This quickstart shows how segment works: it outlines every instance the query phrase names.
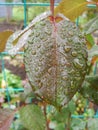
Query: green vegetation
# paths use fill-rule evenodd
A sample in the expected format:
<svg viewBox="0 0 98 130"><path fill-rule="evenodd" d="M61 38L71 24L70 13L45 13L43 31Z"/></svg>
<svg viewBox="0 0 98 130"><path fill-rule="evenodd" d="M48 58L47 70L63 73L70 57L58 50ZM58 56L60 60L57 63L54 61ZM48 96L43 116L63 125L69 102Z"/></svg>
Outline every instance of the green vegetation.
<svg viewBox="0 0 98 130"><path fill-rule="evenodd" d="M47 7L28 7L27 12L27 20L30 21L34 19L32 18L34 18L39 14L43 12L49 8ZM14 7L13 10L13 15L12 19L16 21L24 20L24 8L22 7Z"/></svg>
<svg viewBox="0 0 98 130"><path fill-rule="evenodd" d="M7 78L7 83L8 87L13 88L21 88L22 86L22 82L20 77L13 74L8 70L5 70ZM5 85L2 86L2 81L3 83L2 79L3 81L3 75L4 74L0 73L0 82L1 86L0 87L5 87Z"/></svg>

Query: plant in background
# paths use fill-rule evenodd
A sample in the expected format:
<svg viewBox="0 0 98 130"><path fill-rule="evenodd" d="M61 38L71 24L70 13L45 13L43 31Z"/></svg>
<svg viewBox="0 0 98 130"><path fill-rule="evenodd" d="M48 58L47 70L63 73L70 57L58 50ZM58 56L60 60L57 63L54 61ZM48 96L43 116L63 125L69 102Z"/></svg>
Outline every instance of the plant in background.
<svg viewBox="0 0 98 130"><path fill-rule="evenodd" d="M80 30L72 21L73 21L87 9L86 4L87 6L87 1L83 0L77 1L79 0L72 0L68 1L66 0L62 0L58 6L54 10L54 0L50 0L51 5L50 12L46 12L37 17L22 31L17 35L13 34L14 38L11 43L14 44L11 50L8 50L8 53L12 54L16 54L19 49L25 45L25 51L24 58L27 74L32 90L29 94L24 94L24 98L23 106L19 108L20 116L23 125L26 129L30 130L34 129L35 130L46 130L44 129L50 130L49 126L49 122L47 112L47 105L49 104L55 107L51 119L56 121L55 126L56 124L55 130L78 130L84 129L88 129L90 125L89 121L82 121L79 119L75 120L71 119L72 114L75 107L74 102L70 101L77 91L78 91L85 96L85 92L87 92L86 98L92 101L92 100L96 103L98 100L98 98L94 98L97 93L96 88L97 87L94 83L95 80L97 83L98 76L90 75L91 68L94 60L95 54L97 54L97 50L94 54L94 47L88 51L86 47L86 42L85 37L86 36L88 42L92 39L91 35L88 35L97 29L97 26L95 26L97 23L97 18L88 23L85 30L84 29L85 33ZM4 128L3 122L1 117L1 129ZM97 0L92 0L96 4ZM95 22L92 26L92 21ZM91 44L87 44L91 47L92 41ZM33 101L36 104L32 104ZM9 126L6 125L7 129ZM78 121L78 124L75 122ZM89 90L93 89L93 91ZM68 18L64 17L67 16Z"/></svg>
<svg viewBox="0 0 98 130"><path fill-rule="evenodd" d="M22 86L22 82L20 77L13 74L8 70L5 70L7 77L7 85L11 88L21 88ZM0 75L0 85L1 83L0 87L3 88L5 88L7 86L3 84L6 84L2 82L5 82L2 80L3 78L2 72Z"/></svg>

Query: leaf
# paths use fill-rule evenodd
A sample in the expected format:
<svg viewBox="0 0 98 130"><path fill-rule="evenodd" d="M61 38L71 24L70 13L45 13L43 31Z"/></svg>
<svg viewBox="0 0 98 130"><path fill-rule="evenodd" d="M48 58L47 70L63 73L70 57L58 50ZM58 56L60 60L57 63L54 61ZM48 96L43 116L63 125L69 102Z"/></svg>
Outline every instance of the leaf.
<svg viewBox="0 0 98 130"><path fill-rule="evenodd" d="M50 16L51 12L50 14L50 11L46 12L45 12L38 16L33 20L32 21L27 27L18 34L16 35L15 33L13 36L13 40L11 42L12 45L15 45L12 49L7 52L13 55L14 53L14 55L26 44L26 40L27 40L29 33L30 35L30 30L35 24L35 23L39 22L39 21L44 19L49 16Z"/></svg>
<svg viewBox="0 0 98 130"><path fill-rule="evenodd" d="M85 128L86 122L78 118L78 119L73 118L71 121L71 126L72 130L84 130Z"/></svg>
<svg viewBox="0 0 98 130"><path fill-rule="evenodd" d="M79 91L83 96L84 97L88 99L90 101L96 104L98 104L98 90L89 82L85 81L82 86L82 87Z"/></svg>
<svg viewBox="0 0 98 130"><path fill-rule="evenodd" d="M88 120L88 129L91 130L98 130L98 119L92 119L92 118Z"/></svg>
<svg viewBox="0 0 98 130"><path fill-rule="evenodd" d="M17 54L17 53L20 49L21 48L27 43L27 39L31 32L31 30L28 30L27 32L22 35L22 36L17 39L18 40L17 43L18 44L14 43L12 44L16 44L16 45L11 48L13 49L8 50L8 53L13 55Z"/></svg>
<svg viewBox="0 0 98 130"><path fill-rule="evenodd" d="M73 114L76 108L75 105L75 103L71 100L68 104L69 112L70 110L71 114Z"/></svg>
<svg viewBox="0 0 98 130"><path fill-rule="evenodd" d="M11 35L9 37L7 40L6 44L5 51L7 51L14 47L14 44L12 44L14 39L21 31L17 31L15 32Z"/></svg>
<svg viewBox="0 0 98 130"><path fill-rule="evenodd" d="M65 123L59 123L54 130L65 130Z"/></svg>
<svg viewBox="0 0 98 130"><path fill-rule="evenodd" d="M84 33L89 34L93 33L94 31L98 30L98 16L96 16L96 17L90 20L84 27Z"/></svg>
<svg viewBox="0 0 98 130"><path fill-rule="evenodd" d="M93 0L94 2L98 2L98 0Z"/></svg>
<svg viewBox="0 0 98 130"><path fill-rule="evenodd" d="M97 91L98 89L98 75L94 75L90 76L86 76L85 80L92 85L90 86L96 89Z"/></svg>
<svg viewBox="0 0 98 130"><path fill-rule="evenodd" d="M86 112L88 116L88 117L93 118L95 114L95 111L93 109L89 108L86 110Z"/></svg>
<svg viewBox="0 0 98 130"><path fill-rule="evenodd" d="M63 14L71 20L73 21L80 15L85 11L87 10L87 6L86 8L87 3L86 0L62 0L59 5L55 8L55 15L58 13L62 13Z"/></svg>
<svg viewBox="0 0 98 130"><path fill-rule="evenodd" d="M70 111L68 107L65 107L60 110L62 111L57 111L57 110L56 108L55 113L52 114L53 120L55 120L59 123L65 122L68 117L69 117Z"/></svg>
<svg viewBox="0 0 98 130"><path fill-rule="evenodd" d="M13 120L15 112L11 110L7 109L0 109L0 130L9 130L11 124Z"/></svg>
<svg viewBox="0 0 98 130"><path fill-rule="evenodd" d="M14 130L29 130L24 127L23 126L21 122L20 118L14 121ZM13 128L11 129L13 130Z"/></svg>
<svg viewBox="0 0 98 130"><path fill-rule="evenodd" d="M91 34L87 34L89 35L86 35L87 44L87 48L89 49L93 48L92 47L95 43L93 38Z"/></svg>
<svg viewBox="0 0 98 130"><path fill-rule="evenodd" d="M35 25L32 31L32 34L28 37L28 41L27 46L25 46L24 62L27 73L28 78L31 84L32 88L38 96L43 98L44 101L57 107L63 106L64 105L68 103L69 101L73 96L81 85L83 81L83 78L86 73L87 59L87 51L85 43L86 42L83 35L76 25L70 21L66 20L63 20L55 25L59 26L58 27L56 34L57 35L52 35L52 32L54 32L54 30L51 23L52 22L47 19L41 21ZM77 78L77 74L76 71L79 72L79 77L76 81L75 79L75 75ZM81 61L77 58L77 57L81 57ZM48 32L50 33L46 33L46 29ZM71 51L73 51L74 55ZM72 63L74 64L72 67ZM43 29L43 34L42 32Z"/></svg>
<svg viewBox="0 0 98 130"><path fill-rule="evenodd" d="M89 62L90 60L92 64L94 64L98 58L98 45L94 45L88 52L88 56Z"/></svg>
<svg viewBox="0 0 98 130"><path fill-rule="evenodd" d="M6 44L6 42L8 38L13 32L9 30L1 32L0 33L0 52L3 52L5 48Z"/></svg>
<svg viewBox="0 0 98 130"><path fill-rule="evenodd" d="M23 126L29 130L45 130L45 125L46 123L45 118L40 108L36 105L28 105L20 109L20 116Z"/></svg>

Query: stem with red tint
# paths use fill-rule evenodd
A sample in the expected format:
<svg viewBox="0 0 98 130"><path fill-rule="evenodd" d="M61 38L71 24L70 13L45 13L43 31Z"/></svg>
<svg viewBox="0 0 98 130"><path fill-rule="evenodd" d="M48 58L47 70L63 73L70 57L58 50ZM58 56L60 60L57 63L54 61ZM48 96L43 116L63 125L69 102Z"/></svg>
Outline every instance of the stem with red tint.
<svg viewBox="0 0 98 130"><path fill-rule="evenodd" d="M52 13L52 16L54 22L54 1L56 0L50 0L50 9Z"/></svg>

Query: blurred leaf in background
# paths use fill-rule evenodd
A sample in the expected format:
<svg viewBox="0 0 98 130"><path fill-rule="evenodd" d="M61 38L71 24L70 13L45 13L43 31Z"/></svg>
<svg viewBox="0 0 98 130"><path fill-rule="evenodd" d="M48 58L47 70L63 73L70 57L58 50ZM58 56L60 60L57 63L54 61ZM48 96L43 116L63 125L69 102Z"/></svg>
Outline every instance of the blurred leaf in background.
<svg viewBox="0 0 98 130"><path fill-rule="evenodd" d="M59 5L55 8L55 14L60 13L62 13L63 14L71 20L73 21L80 15L89 8L86 7L87 3L87 1L85 0L73 0L75 1L71 0L62 0ZM73 14L74 11L74 16Z"/></svg>
<svg viewBox="0 0 98 130"><path fill-rule="evenodd" d="M0 32L0 52L3 52L5 48L7 40L8 39L10 35L12 35L13 32L10 30L5 30L7 31Z"/></svg>

